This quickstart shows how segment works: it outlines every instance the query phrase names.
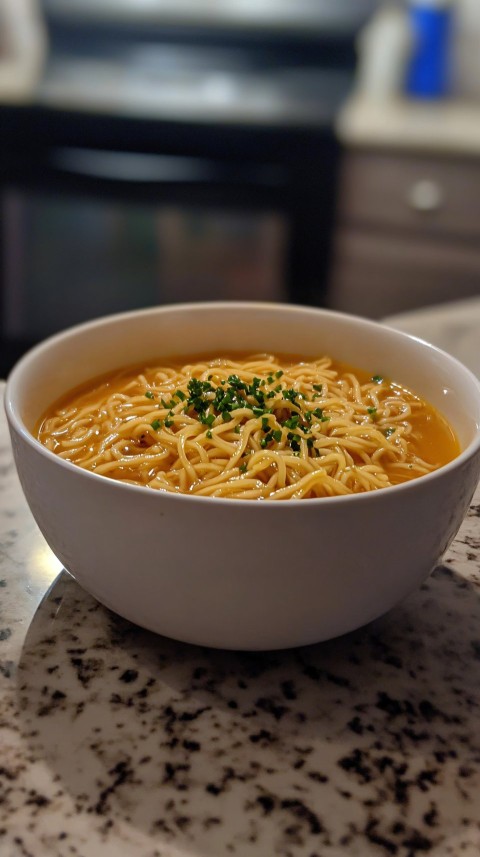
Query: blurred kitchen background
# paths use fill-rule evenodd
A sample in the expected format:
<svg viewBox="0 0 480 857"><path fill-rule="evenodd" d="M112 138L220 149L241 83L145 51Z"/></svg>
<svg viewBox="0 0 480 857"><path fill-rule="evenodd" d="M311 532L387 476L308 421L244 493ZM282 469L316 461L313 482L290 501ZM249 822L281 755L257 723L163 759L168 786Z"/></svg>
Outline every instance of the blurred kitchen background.
<svg viewBox="0 0 480 857"><path fill-rule="evenodd" d="M281 300L331 307L376 318L418 307L480 295L480 0L175 0L0 0L0 377L29 345L66 326L107 313L166 302L213 299Z"/></svg>

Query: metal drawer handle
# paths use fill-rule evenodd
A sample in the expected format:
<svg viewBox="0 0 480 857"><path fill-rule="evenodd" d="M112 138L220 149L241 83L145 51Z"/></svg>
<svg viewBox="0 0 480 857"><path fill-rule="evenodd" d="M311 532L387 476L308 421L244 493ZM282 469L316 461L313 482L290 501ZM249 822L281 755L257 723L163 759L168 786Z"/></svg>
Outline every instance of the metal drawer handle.
<svg viewBox="0 0 480 857"><path fill-rule="evenodd" d="M418 212L427 213L438 211L442 207L444 200L444 193L441 187L437 182L427 179L422 179L415 183L409 190L407 194L407 201L411 208Z"/></svg>

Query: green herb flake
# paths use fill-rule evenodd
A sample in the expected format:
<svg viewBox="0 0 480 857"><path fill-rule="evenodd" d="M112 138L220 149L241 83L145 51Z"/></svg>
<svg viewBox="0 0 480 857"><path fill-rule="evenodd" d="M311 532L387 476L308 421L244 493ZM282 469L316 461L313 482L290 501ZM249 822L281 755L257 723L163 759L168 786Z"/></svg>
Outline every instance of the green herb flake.
<svg viewBox="0 0 480 857"><path fill-rule="evenodd" d="M377 415L377 409L374 407L368 407L367 410L368 414L370 415L372 419L375 419Z"/></svg>
<svg viewBox="0 0 480 857"><path fill-rule="evenodd" d="M224 422L227 422L231 420L232 418L232 414L228 411L222 411L222 418Z"/></svg>
<svg viewBox="0 0 480 857"><path fill-rule="evenodd" d="M274 430L272 433L273 437L276 442L280 442L282 438L282 432L279 428L278 430Z"/></svg>
<svg viewBox="0 0 480 857"><path fill-rule="evenodd" d="M247 465L246 461L239 466L239 469L242 474L247 472Z"/></svg>
<svg viewBox="0 0 480 857"><path fill-rule="evenodd" d="M262 425L262 429L264 432L268 431L269 425L269 418L265 416L262 416L262 421L261 419Z"/></svg>
<svg viewBox="0 0 480 857"><path fill-rule="evenodd" d="M312 385L314 390L320 393L322 393L323 389L323 384L314 384Z"/></svg>
<svg viewBox="0 0 480 857"><path fill-rule="evenodd" d="M236 434L240 434L241 432L241 428L240 424L237 424L234 429L234 431Z"/></svg>
<svg viewBox="0 0 480 857"><path fill-rule="evenodd" d="M151 400L155 399L154 398L154 394L149 390L145 392L145 397Z"/></svg>
<svg viewBox="0 0 480 857"><path fill-rule="evenodd" d="M283 370L279 370L275 373L275 377L278 378L282 377L284 373Z"/></svg>
<svg viewBox="0 0 480 857"><path fill-rule="evenodd" d="M387 439L395 432L395 428L393 427L388 427L384 432L384 434Z"/></svg>
<svg viewBox="0 0 480 857"><path fill-rule="evenodd" d="M298 396L298 393L292 388L290 389L284 389L283 392L283 398L288 401L295 405L297 404L296 400Z"/></svg>
<svg viewBox="0 0 480 857"><path fill-rule="evenodd" d="M206 437L209 439L213 438L212 437L212 432L209 428L206 433Z"/></svg>
<svg viewBox="0 0 480 857"><path fill-rule="evenodd" d="M315 408L312 413L318 419L322 420L323 418L323 410L320 408Z"/></svg>
<svg viewBox="0 0 480 857"><path fill-rule="evenodd" d="M156 431L163 425L162 421L156 419L151 423L151 427Z"/></svg>
<svg viewBox="0 0 480 857"><path fill-rule="evenodd" d="M201 414L200 417L200 421L201 423L209 426L210 427L212 426L215 419L215 415L211 414L207 415Z"/></svg>
<svg viewBox="0 0 480 857"><path fill-rule="evenodd" d="M273 383L274 379L272 375L270 375L267 377L267 381L269 384Z"/></svg>
<svg viewBox="0 0 480 857"><path fill-rule="evenodd" d="M164 422L164 424L166 428L170 428L173 425L174 421L174 420L168 417L167 417Z"/></svg>
<svg viewBox="0 0 480 857"><path fill-rule="evenodd" d="M182 390L177 390L175 394L174 394L179 400L184 401L185 401L186 397Z"/></svg>
<svg viewBox="0 0 480 857"><path fill-rule="evenodd" d="M293 414L290 418L284 421L283 425L287 427L287 428L291 428L294 429L298 427L300 416L299 414Z"/></svg>
<svg viewBox="0 0 480 857"><path fill-rule="evenodd" d="M288 440L289 440L291 449L296 452L300 450L300 442L297 435L294 434L290 432L287 436Z"/></svg>
<svg viewBox="0 0 480 857"><path fill-rule="evenodd" d="M380 375L375 375L372 377L372 381L377 384L381 384L383 381L383 377Z"/></svg>

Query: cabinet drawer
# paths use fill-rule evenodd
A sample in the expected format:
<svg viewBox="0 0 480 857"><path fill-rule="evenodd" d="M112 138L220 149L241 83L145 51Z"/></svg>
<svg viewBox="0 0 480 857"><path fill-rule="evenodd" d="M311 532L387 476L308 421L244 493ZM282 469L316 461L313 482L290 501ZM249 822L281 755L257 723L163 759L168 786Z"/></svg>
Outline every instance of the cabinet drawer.
<svg viewBox="0 0 480 857"><path fill-rule="evenodd" d="M350 152L345 156L342 168L338 209L339 224L369 225L376 228L393 228L422 234L426 236L446 235L467 240L480 239L480 160L459 161L440 158L398 155L381 152Z"/></svg>
<svg viewBox="0 0 480 857"><path fill-rule="evenodd" d="M451 244L417 238L385 235L374 232L344 229L338 231L326 303L331 308L376 318L439 302L456 300L480 294L480 250L468 245Z"/></svg>

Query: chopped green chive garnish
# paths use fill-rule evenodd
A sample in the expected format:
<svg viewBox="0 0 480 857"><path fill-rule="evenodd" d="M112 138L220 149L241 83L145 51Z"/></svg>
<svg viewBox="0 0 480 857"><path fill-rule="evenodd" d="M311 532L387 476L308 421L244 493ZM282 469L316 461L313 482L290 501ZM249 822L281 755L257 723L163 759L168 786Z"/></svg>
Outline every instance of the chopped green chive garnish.
<svg viewBox="0 0 480 857"><path fill-rule="evenodd" d="M395 428L393 427L388 427L384 432L384 434L387 439L395 432Z"/></svg>
<svg viewBox="0 0 480 857"><path fill-rule="evenodd" d="M372 417L373 420L376 417L377 413L377 409L374 407L368 407L367 410L368 414Z"/></svg>
<svg viewBox="0 0 480 857"><path fill-rule="evenodd" d="M161 420L155 419L151 424L151 426L155 431L159 429L162 425L163 424Z"/></svg>
<svg viewBox="0 0 480 857"><path fill-rule="evenodd" d="M288 428L297 428L299 423L300 418L300 414L293 414L290 418L284 421L283 425L287 427Z"/></svg>
<svg viewBox="0 0 480 857"><path fill-rule="evenodd" d="M209 426L210 427L212 426L215 419L215 415L213 414L206 415L202 414L200 414L200 421L201 423Z"/></svg>
<svg viewBox="0 0 480 857"><path fill-rule="evenodd" d="M232 374L226 379L210 383L216 375L210 374L207 381L191 378L187 386L188 394L178 389L170 402L161 400L168 413L165 422L155 421L155 426L165 425L168 429L174 422L173 408L179 409L179 404L183 403L182 412L196 419L207 428L206 437L212 438L211 428L219 416L225 424L237 416L233 431L239 436L242 432L242 426L249 418L249 413L260 419L263 435L259 442L262 449L267 448L272 442L279 443L286 439L288 446L295 455L301 454L301 437L305 440L307 449L318 455L311 432L315 421L326 421L331 418L324 415L323 408L307 409L302 402L311 400L312 396L292 388L288 388L279 383L273 388L273 384L285 374L282 369L269 374L264 378L254 377L251 382L244 381L236 374ZM318 392L312 398L319 398L324 389L324 384L312 384L313 389ZM239 419L239 413L246 409L245 417ZM369 414L374 418L374 409L368 409ZM272 390L265 389L267 383L272 385ZM285 438L282 426L288 430ZM246 450L245 455L250 454L255 450ZM267 400L275 399L271 406ZM149 390L147 398L153 397Z"/></svg>
<svg viewBox="0 0 480 857"><path fill-rule="evenodd" d="M240 465L239 469L241 473L245 473L247 470L247 463L245 462Z"/></svg>
<svg viewBox="0 0 480 857"><path fill-rule="evenodd" d="M149 390L145 392L145 397L152 400L154 399L154 394Z"/></svg>
<svg viewBox="0 0 480 857"><path fill-rule="evenodd" d="M381 384L383 381L383 377L380 375L375 375L372 377L372 381L377 384Z"/></svg>
<svg viewBox="0 0 480 857"><path fill-rule="evenodd" d="M283 391L283 399L293 402L291 403L297 405L296 401L298 394L295 390L291 389L286 389L284 390Z"/></svg>
<svg viewBox="0 0 480 857"><path fill-rule="evenodd" d="M289 439L291 449L294 451L299 451L300 449L300 442L297 435L293 434L294 433L289 432L287 436L288 441Z"/></svg>

